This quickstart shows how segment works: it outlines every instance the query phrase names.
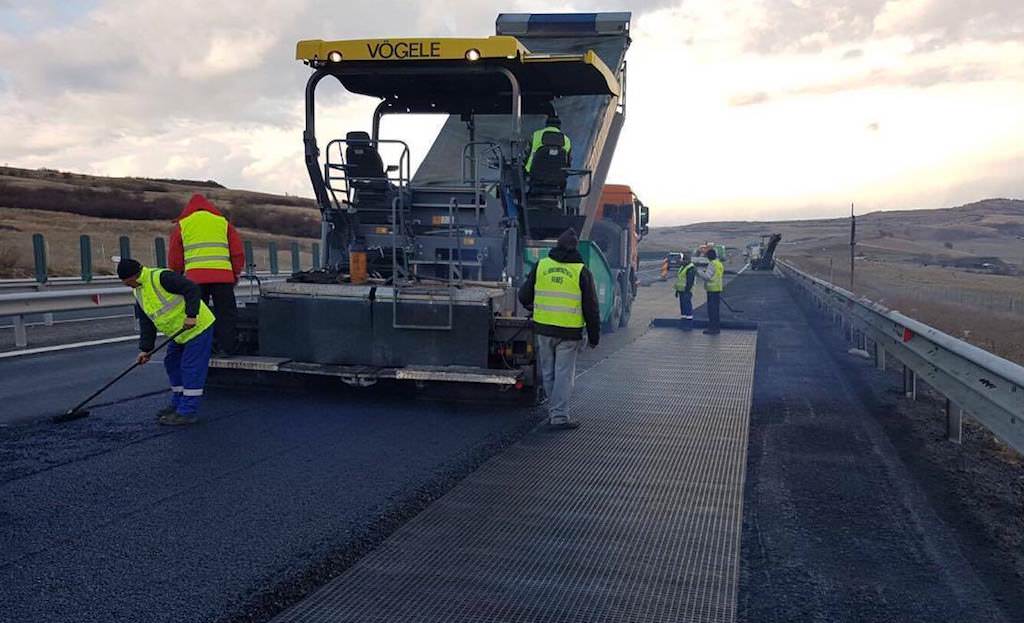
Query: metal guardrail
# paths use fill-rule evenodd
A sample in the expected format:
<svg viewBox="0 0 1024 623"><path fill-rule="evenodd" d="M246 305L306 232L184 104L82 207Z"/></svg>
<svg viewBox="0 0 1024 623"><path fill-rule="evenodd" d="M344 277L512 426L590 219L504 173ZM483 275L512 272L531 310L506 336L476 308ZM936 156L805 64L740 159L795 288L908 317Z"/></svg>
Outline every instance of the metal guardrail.
<svg viewBox="0 0 1024 623"><path fill-rule="evenodd" d="M934 328L828 282L803 272L783 260L776 260L777 270L800 287L819 308L829 311L851 334L873 342L877 365L884 370L887 353L903 364L905 372L904 380L907 396L915 394L917 376L947 398L947 430L951 439L960 441L963 413L968 413L1003 441L1019 452L1024 453L1024 367L955 338Z"/></svg>
<svg viewBox="0 0 1024 623"><path fill-rule="evenodd" d="M89 235L80 235L80 277L50 277L47 258L48 248L44 235L36 233L32 236L33 260L35 277L28 279L0 279L0 291L23 290L38 290L51 287L87 287L96 283L100 284L117 283L116 277L111 275L94 276L93 263L93 246ZM268 242L267 246L269 271L256 271L254 249L251 241L244 241L246 274L254 274L258 276L279 274L279 250L275 241ZM161 237L155 237L153 249L156 267L166 268L167 254L166 241ZM288 249L291 259L291 273L302 271L300 243L292 241ZM120 257L131 257L131 239L127 236L120 236L118 242ZM312 269L319 270L319 243L312 243Z"/></svg>
<svg viewBox="0 0 1024 623"><path fill-rule="evenodd" d="M40 282L33 278L14 278L0 279L0 293L16 292L21 291L27 292L46 291L59 289L112 287L121 283L116 275L100 275L92 277L89 281L85 281L78 277L48 277L47 281ZM249 273L243 273L240 277L254 276L264 279L276 277L284 277L283 273L275 273L268 271L258 271Z"/></svg>
<svg viewBox="0 0 1024 623"><path fill-rule="evenodd" d="M41 291L35 291L0 294L0 317L14 317L15 347L20 348L27 348L27 331L25 316L36 314L51 314L58 312L117 307L133 306L135 302L131 289L121 285L115 287L103 287L68 289L45 289ZM245 283L239 283L234 290L238 299L251 299L259 294L259 279L253 279ZM261 281L270 281L274 278L265 278ZM275 277L282 280L284 275L279 275Z"/></svg>

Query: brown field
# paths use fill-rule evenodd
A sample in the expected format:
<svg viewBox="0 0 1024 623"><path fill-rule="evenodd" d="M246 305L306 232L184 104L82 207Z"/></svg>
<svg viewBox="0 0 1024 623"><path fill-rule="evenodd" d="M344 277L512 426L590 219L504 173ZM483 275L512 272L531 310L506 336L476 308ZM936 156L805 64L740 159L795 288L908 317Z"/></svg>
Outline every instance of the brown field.
<svg viewBox="0 0 1024 623"><path fill-rule="evenodd" d="M915 267L878 261L858 260L855 264L855 281L851 289L849 278L849 259L834 258L831 270L827 256L787 256L793 264L805 271L825 279L832 275L833 282L949 334L1000 356L1024 365L1024 278L1016 276L989 275L929 267ZM1002 311L983 306L997 301L1005 302ZM1009 309L1010 301L1015 301L1015 312Z"/></svg>
<svg viewBox="0 0 1024 623"><path fill-rule="evenodd" d="M232 221L244 239L253 242L256 267L262 271L269 267L267 243L274 240L278 245L279 265L283 273L291 268L290 243L300 242L303 269L311 267L311 244L318 235L320 216L311 199L228 189L214 182L164 179L99 177L44 169L34 170L0 167L0 277L28 277L34 274L32 235L38 233L45 235L49 273L55 276L72 276L80 273L80 236L87 233L92 239L93 274L110 274L113 268L110 258L119 254L118 237L129 236L133 255L145 263L155 260L155 237L168 238L175 218L193 193L203 193Z"/></svg>
<svg viewBox="0 0 1024 623"><path fill-rule="evenodd" d="M852 291L1003 357L1024 364L1024 200L993 199L949 209L870 213L857 217L856 278ZM759 223L747 222L703 223L678 227L654 229L645 241L645 250L683 250L709 240L727 245L733 257L741 257L747 242L756 241L763 234L778 232L784 235L777 254L809 272L850 290L849 267L849 218Z"/></svg>

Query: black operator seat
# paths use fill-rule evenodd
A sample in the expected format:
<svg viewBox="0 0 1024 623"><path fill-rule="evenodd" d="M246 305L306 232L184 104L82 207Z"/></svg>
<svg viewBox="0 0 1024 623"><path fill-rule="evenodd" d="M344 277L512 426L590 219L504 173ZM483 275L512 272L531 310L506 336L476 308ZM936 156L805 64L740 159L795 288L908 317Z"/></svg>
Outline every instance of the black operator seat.
<svg viewBox="0 0 1024 623"><path fill-rule="evenodd" d="M346 134L345 171L350 187L354 192L352 199L359 208L376 207L380 204L386 204L385 200L390 186L387 179L382 159L377 148L372 142L368 133L363 131L351 131Z"/></svg>
<svg viewBox="0 0 1024 623"><path fill-rule="evenodd" d="M569 164L569 155L564 148L564 133L550 131L543 134L541 148L534 154L529 179L528 199L530 207L541 208L559 209L567 184L567 168Z"/></svg>

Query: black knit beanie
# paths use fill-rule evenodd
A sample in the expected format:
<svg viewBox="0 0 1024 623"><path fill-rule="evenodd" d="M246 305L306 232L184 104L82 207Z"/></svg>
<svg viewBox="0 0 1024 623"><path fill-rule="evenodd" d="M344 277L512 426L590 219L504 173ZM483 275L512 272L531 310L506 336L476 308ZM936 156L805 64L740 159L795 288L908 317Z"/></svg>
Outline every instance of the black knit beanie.
<svg viewBox="0 0 1024 623"><path fill-rule="evenodd" d="M142 269L142 265L136 260L129 258L121 258L118 263L117 268L118 277L122 280L139 275Z"/></svg>
<svg viewBox="0 0 1024 623"><path fill-rule="evenodd" d="M557 240L557 246L567 250L573 250L577 248L579 240L578 236L574 229L570 227L559 236Z"/></svg>

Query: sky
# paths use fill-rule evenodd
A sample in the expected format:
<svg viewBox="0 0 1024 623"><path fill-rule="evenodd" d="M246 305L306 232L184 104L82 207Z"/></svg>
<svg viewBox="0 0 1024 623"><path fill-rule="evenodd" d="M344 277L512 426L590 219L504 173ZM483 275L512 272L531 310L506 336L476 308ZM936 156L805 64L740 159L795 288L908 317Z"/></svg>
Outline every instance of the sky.
<svg viewBox="0 0 1024 623"><path fill-rule="evenodd" d="M214 179L230 187L312 196L302 159L302 91L309 69L293 58L297 40L421 36L487 36L498 12L633 11L627 119L608 181L629 184L652 210L652 224L660 226L710 220L808 218L843 215L853 201L859 211L947 207L988 197L1024 197L1024 2L1017 0L734 0L563 2L467 0L376 1L262 0L231 2L144 0L0 1L0 163L31 168L44 167L103 175ZM375 102L326 84L320 90L319 140L367 127ZM408 140L415 157L427 149L440 122L435 118L385 121L385 133Z"/></svg>

